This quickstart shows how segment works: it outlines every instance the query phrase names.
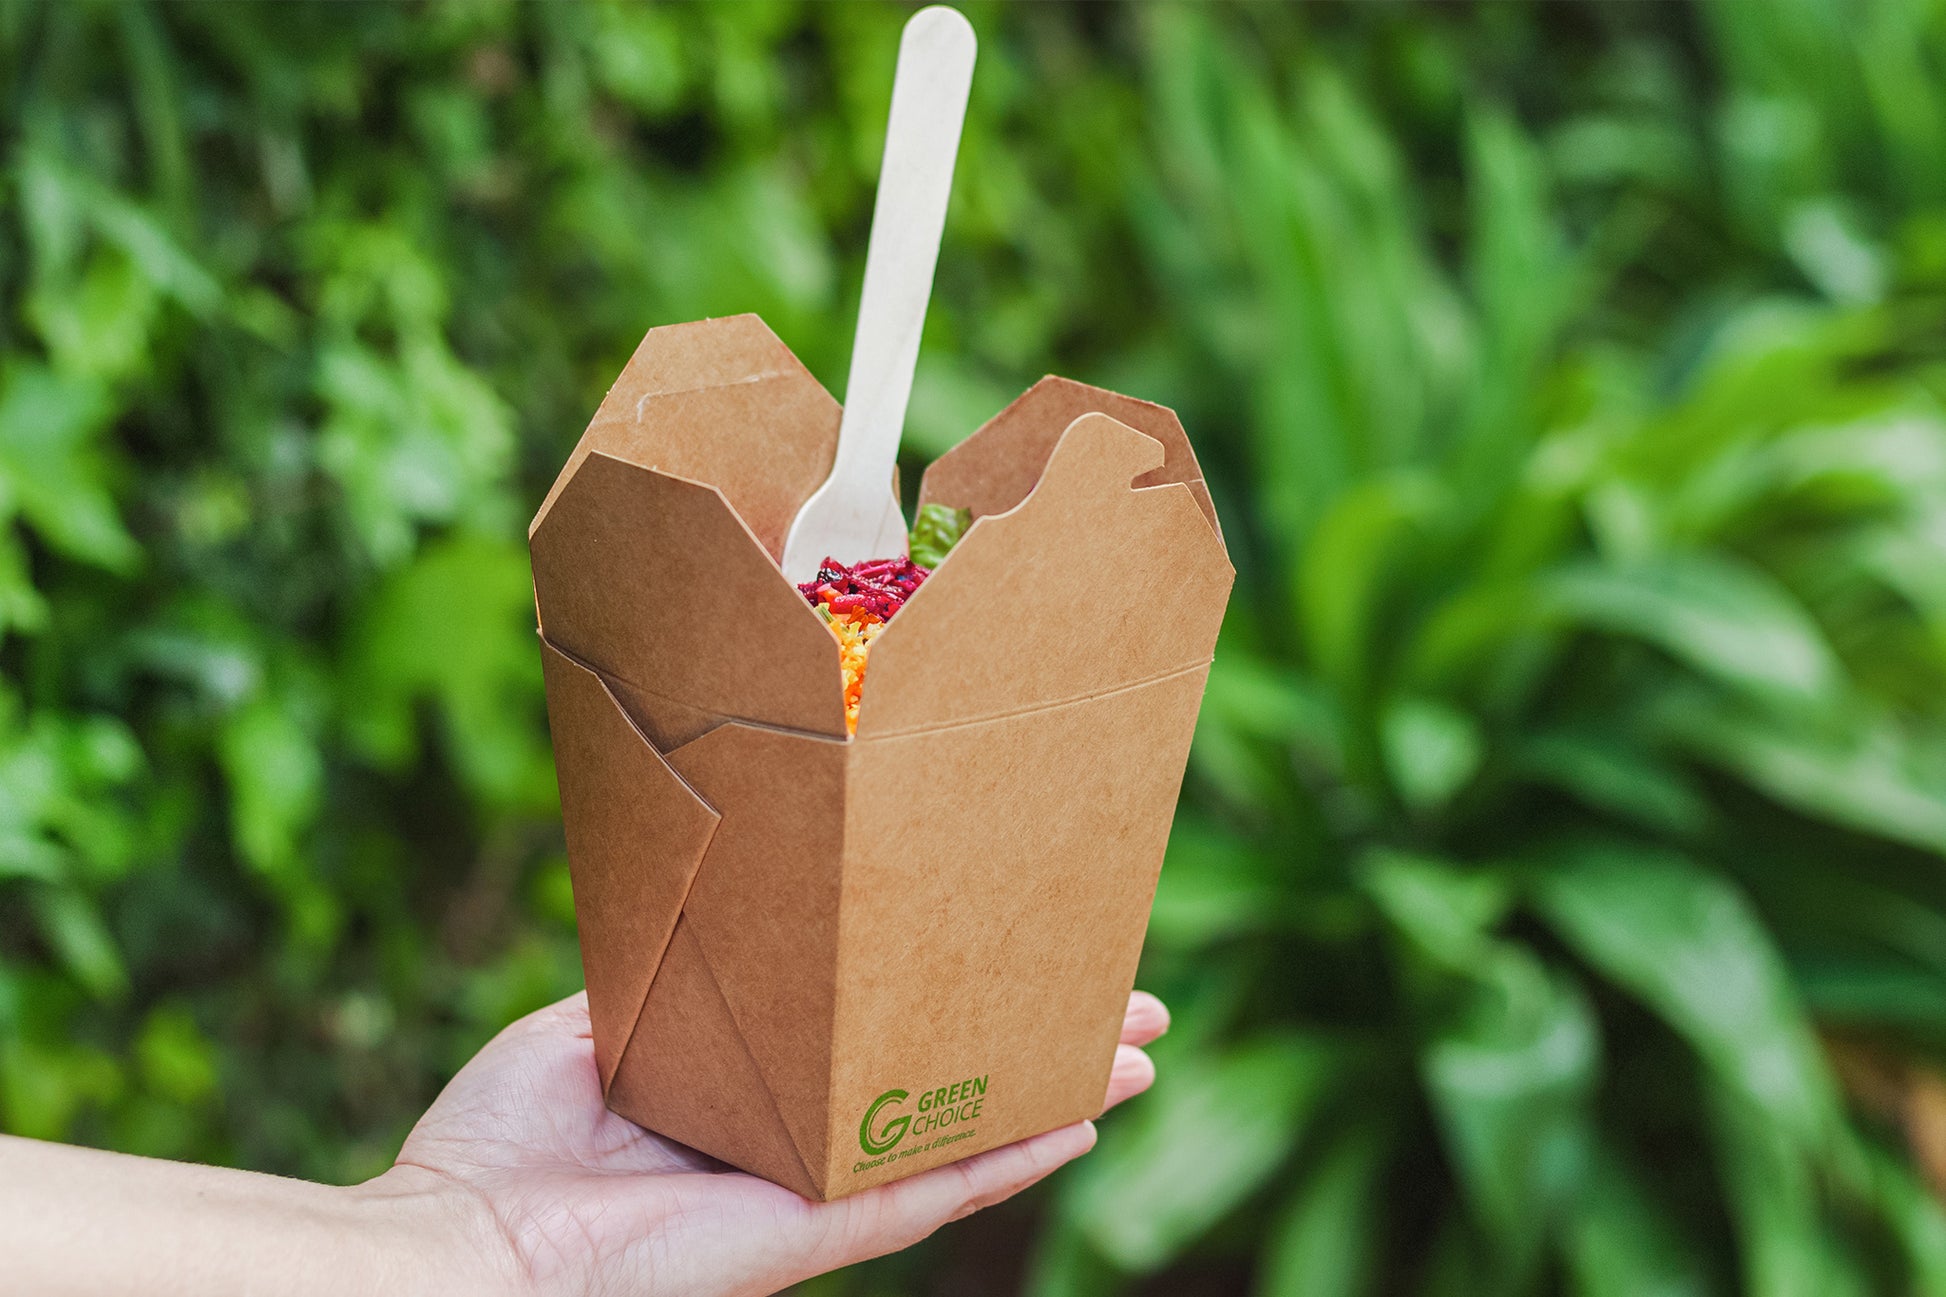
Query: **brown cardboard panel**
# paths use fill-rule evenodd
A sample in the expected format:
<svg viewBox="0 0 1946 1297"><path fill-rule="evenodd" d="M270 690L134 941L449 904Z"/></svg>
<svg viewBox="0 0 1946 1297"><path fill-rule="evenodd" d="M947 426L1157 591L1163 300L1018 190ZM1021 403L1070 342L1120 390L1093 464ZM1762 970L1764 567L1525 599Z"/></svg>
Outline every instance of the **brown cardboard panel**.
<svg viewBox="0 0 1946 1297"><path fill-rule="evenodd" d="M1216 531L1219 542L1224 544L1227 556L1227 546L1223 539L1214 504L1206 482L1199 478L1183 484L1188 488L1200 509ZM1148 483L1137 481L1138 486L1148 485Z"/></svg>
<svg viewBox="0 0 1946 1297"><path fill-rule="evenodd" d="M731 1164L779 1183L806 1197L820 1197L823 1190L800 1159L762 1077L744 1045L708 963L685 922L678 927L608 1095L609 1107L639 1124Z"/></svg>
<svg viewBox="0 0 1946 1297"><path fill-rule="evenodd" d="M960 443L934 461L922 479L920 503L937 502L971 509L976 517L1005 512L1020 503L1033 490L1064 431L1083 414L1101 412L1157 440L1163 446L1164 462L1135 481L1137 487L1179 482L1190 485L1209 524L1221 540L1220 526L1195 456L1179 418L1171 409L1063 378L1047 376Z"/></svg>
<svg viewBox="0 0 1946 1297"><path fill-rule="evenodd" d="M717 487L772 557L781 553L782 541L797 510L828 474L833 461L841 412L839 405L756 315L744 315L655 328L649 332L611 388L529 528L531 538L587 455L594 451Z"/></svg>
<svg viewBox="0 0 1946 1297"><path fill-rule="evenodd" d="M725 723L725 717L718 712L699 709L670 698L641 689L618 677L603 675L603 681L622 706L635 726L659 752L668 753Z"/></svg>
<svg viewBox="0 0 1946 1297"><path fill-rule="evenodd" d="M671 699L636 688L620 677L608 674L552 645L547 645L552 651L597 676L637 731L659 754L667 753L725 722L719 713L702 711Z"/></svg>
<svg viewBox="0 0 1946 1297"><path fill-rule="evenodd" d="M1160 465L1164 450L1153 439L1103 414L1086 414L1068 427L1034 490L1011 512L979 518L942 566L902 608L873 645L860 710L858 734L861 739L993 717L1117 689L1208 661L1234 572L1189 489L1179 483L1132 490L1130 482Z"/></svg>
<svg viewBox="0 0 1946 1297"><path fill-rule="evenodd" d="M839 958L830 1190L837 1196L1099 1113L1170 827L1207 665L1199 664L1171 678L1068 705L944 731L859 741L851 745ZM927 1141L959 1130L917 1132L919 1096L974 1077L988 1078L981 1113L960 1129L974 1137L928 1151ZM858 1171L871 1158L861 1147L858 1125L876 1098L895 1088L910 1097L880 1114L916 1118L895 1154L917 1149L909 1158Z"/></svg>
<svg viewBox="0 0 1946 1297"><path fill-rule="evenodd" d="M640 691L661 696L692 712L844 737L846 733L837 642L715 489L619 460L598 450L585 457L529 540L542 633L559 649Z"/></svg>
<svg viewBox="0 0 1946 1297"><path fill-rule="evenodd" d="M669 754L670 764L725 816L686 903L684 921L709 961L733 1019L807 1166L825 1165L839 913L839 854L844 842L846 742L730 723Z"/></svg>
<svg viewBox="0 0 1946 1297"><path fill-rule="evenodd" d="M640 1012L719 818L641 738L596 675L542 643L544 676L596 1051L604 1086L610 1081L630 1029Z"/></svg>

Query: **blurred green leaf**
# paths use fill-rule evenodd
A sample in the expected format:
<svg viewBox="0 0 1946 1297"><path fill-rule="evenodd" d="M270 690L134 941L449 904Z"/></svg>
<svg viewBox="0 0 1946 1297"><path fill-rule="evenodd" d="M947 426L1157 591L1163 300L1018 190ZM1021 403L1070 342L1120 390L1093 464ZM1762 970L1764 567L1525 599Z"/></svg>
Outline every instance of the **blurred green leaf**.
<svg viewBox="0 0 1946 1297"><path fill-rule="evenodd" d="M1273 863L1211 824L1180 818L1173 829L1150 916L1149 939L1170 947L1196 949L1238 934L1259 931L1288 917L1288 903Z"/></svg>
<svg viewBox="0 0 1946 1297"><path fill-rule="evenodd" d="M1100 1257L1090 1245L1083 1230L1064 1217L1056 1217L1040 1233L1021 1288L1023 1297L1106 1297L1122 1289L1125 1281L1120 1271Z"/></svg>
<svg viewBox="0 0 1946 1297"><path fill-rule="evenodd" d="M218 1078L214 1048L182 1006L160 1006L149 1013L134 1046L144 1082L151 1089L177 1105L201 1101L215 1091Z"/></svg>
<svg viewBox="0 0 1946 1297"><path fill-rule="evenodd" d="M67 1042L52 1044L36 1041L21 1041L0 1052L0 1108L8 1133L32 1138L59 1139L69 1130L78 1114L88 1106L112 1102L122 1091L122 1077L113 1059L96 1049Z"/></svg>
<svg viewBox="0 0 1946 1297"><path fill-rule="evenodd" d="M1448 861L1389 851L1374 853L1365 863L1359 879L1394 926L1421 952L1457 974L1477 972L1491 945L1491 931L1507 913L1514 896L1506 878L1492 871L1460 869Z"/></svg>
<svg viewBox="0 0 1946 1297"><path fill-rule="evenodd" d="M1745 898L1726 881L1666 853L1615 846L1560 847L1531 881L1533 903L1569 944L1596 970L1648 1004L1691 1043L1728 1089L1756 1107L1783 1137L1812 1147L1826 1139L1838 1114L1832 1084L1781 960Z"/></svg>
<svg viewBox="0 0 1946 1297"><path fill-rule="evenodd" d="M1320 522L1296 576L1295 599L1308 646L1321 675L1354 694L1366 670L1370 637L1373 632L1388 565L1400 560L1437 505L1438 493L1430 482L1417 478L1376 480L1349 492Z"/></svg>
<svg viewBox="0 0 1946 1297"><path fill-rule="evenodd" d="M1269 1037L1233 1046L1217 1057L1178 1059L1167 1078L1118 1128L1106 1133L1101 1147L1077 1170L1068 1199L1069 1214L1102 1253L1126 1270L1147 1271L1166 1263L1252 1193L1279 1164L1336 1073L1336 1054L1325 1045L1298 1039Z"/></svg>
<svg viewBox="0 0 1946 1297"><path fill-rule="evenodd" d="M411 565L391 575L372 595L365 614L349 635L346 655L356 704L344 716L350 736L368 759L396 769L416 753L414 705L423 698L436 704L451 763L483 794L501 802L549 807L554 792L536 722L540 713L539 650L532 636L533 602L526 555L514 544L474 537L458 537L427 547Z"/></svg>
<svg viewBox="0 0 1946 1297"><path fill-rule="evenodd" d="M1942 1214L1936 1191L1928 1187L1902 1159L1865 1140L1857 1140L1853 1152L1858 1162L1864 1198L1883 1213L1883 1218L1904 1245L1902 1250L1912 1292L1946 1291L1946 1214Z"/></svg>
<svg viewBox="0 0 1946 1297"><path fill-rule="evenodd" d="M99 999L118 999L128 991L129 977L114 940L92 900L76 892L63 889L38 889L33 896L38 928L62 965L88 991Z"/></svg>
<svg viewBox="0 0 1946 1297"><path fill-rule="evenodd" d="M1946 850L1946 745L1930 750L1915 745L1896 723L1853 713L1837 723L1808 724L1685 699L1687 706L1671 710L1665 724L1694 751L1737 773L1777 800L1863 831L1935 851Z"/></svg>
<svg viewBox="0 0 1946 1297"><path fill-rule="evenodd" d="M1685 836L1701 830L1710 812L1706 800L1683 768L1641 750L1634 738L1626 733L1561 731L1535 733L1520 755L1522 773L1570 792L1589 805L1639 823L1648 828Z"/></svg>
<svg viewBox="0 0 1946 1297"><path fill-rule="evenodd" d="M1407 696L1396 698L1382 719L1382 740L1388 768L1408 808L1421 812L1437 808L1457 793L1478 770L1483 754L1483 741L1472 718L1462 710L1432 700Z"/></svg>
<svg viewBox="0 0 1946 1297"><path fill-rule="evenodd" d="M108 463L94 440L109 416L110 406L105 393L90 382L66 379L37 364L17 362L0 367L0 518L18 516L55 547L78 559L124 573L137 564L140 551L124 526L109 485Z"/></svg>
<svg viewBox="0 0 1946 1297"><path fill-rule="evenodd" d="M1687 555L1629 569L1587 566L1560 571L1543 584L1543 599L1557 614L1575 624L1640 638L1681 658L1701 672L1752 692L1788 700L1822 701L1832 696L1839 682L1838 665L1817 626L1779 586L1746 567L1721 558Z"/></svg>
<svg viewBox="0 0 1946 1297"><path fill-rule="evenodd" d="M1252 1290L1261 1297L1353 1297L1367 1291L1383 1224L1381 1190L1384 1148L1370 1130L1353 1130L1340 1139L1304 1178L1266 1237L1264 1273Z"/></svg>
<svg viewBox="0 0 1946 1297"><path fill-rule="evenodd" d="M1588 1297L1703 1297L1714 1290L1712 1280L1692 1246L1656 1200L1652 1179L1637 1175L1604 1150L1590 1164L1584 1195L1577 1207L1568 1254L1576 1291Z"/></svg>
<svg viewBox="0 0 1946 1297"><path fill-rule="evenodd" d="M1858 1294L1869 1291L1860 1275L1833 1245L1836 1240L1819 1226L1818 1188L1812 1170L1791 1146L1794 1131L1768 1123L1762 1109L1751 1107L1744 1095L1727 1095L1714 1107L1716 1150L1739 1233L1743 1266L1749 1290L1786 1297L1822 1297L1826 1294Z"/></svg>
<svg viewBox="0 0 1946 1297"><path fill-rule="evenodd" d="M1520 949L1500 945L1488 949L1472 970L1476 984L1455 1015L1427 1045L1422 1065L1429 1095L1463 1185L1496 1246L1506 1254L1513 1274L1530 1273L1540 1252L1536 1225L1554 1219L1578 1191L1590 1150L1590 1101L1596 1077L1599 1049L1592 1009L1578 989Z"/></svg>
<svg viewBox="0 0 1946 1297"><path fill-rule="evenodd" d="M323 773L315 739L304 724L278 698L266 697L248 704L231 717L222 732L220 751L232 791L233 831L240 854L258 870L277 878L299 873L305 868L301 852L303 837L321 806Z"/></svg>

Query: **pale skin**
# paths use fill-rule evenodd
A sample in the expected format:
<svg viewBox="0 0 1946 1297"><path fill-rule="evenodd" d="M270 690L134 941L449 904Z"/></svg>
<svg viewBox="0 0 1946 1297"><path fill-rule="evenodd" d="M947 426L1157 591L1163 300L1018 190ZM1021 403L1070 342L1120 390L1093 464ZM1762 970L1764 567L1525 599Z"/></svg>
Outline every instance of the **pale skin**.
<svg viewBox="0 0 1946 1297"><path fill-rule="evenodd" d="M908 1246L945 1224L1016 1194L1094 1146L1094 1126L1085 1121L832 1203L818 1204L656 1136L605 1110L582 995L522 1018L493 1040L453 1079L407 1138L395 1167L365 1184L339 1188L247 1172L167 1162L0 1136L0 1269L8 1293L211 1297L263 1293L285 1297L426 1294L639 1297L737 1297L772 1293L804 1278ZM1153 996L1132 995L1105 1097L1108 1108L1148 1088L1155 1072L1143 1048L1167 1030L1168 1012Z"/></svg>

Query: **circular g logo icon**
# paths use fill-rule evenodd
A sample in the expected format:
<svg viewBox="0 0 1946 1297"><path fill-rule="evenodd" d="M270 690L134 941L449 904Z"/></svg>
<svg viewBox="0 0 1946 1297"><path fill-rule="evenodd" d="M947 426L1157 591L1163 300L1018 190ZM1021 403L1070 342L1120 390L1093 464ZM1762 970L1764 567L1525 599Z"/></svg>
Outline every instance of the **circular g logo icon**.
<svg viewBox="0 0 1946 1297"><path fill-rule="evenodd" d="M910 1115L901 1116L887 1123L875 1139L872 1133L873 1124L881 1109L888 1105L904 1101L909 1095L905 1090L893 1089L883 1093L869 1106L860 1125L859 1138L862 1149L869 1155L879 1155L889 1152L900 1142L907 1131L912 1119Z"/></svg>

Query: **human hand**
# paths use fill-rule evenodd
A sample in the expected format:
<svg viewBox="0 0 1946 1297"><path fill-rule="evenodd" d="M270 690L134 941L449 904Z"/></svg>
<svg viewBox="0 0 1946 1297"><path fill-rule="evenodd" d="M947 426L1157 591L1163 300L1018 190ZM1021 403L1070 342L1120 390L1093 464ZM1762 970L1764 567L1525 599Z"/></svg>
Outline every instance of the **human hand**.
<svg viewBox="0 0 1946 1297"><path fill-rule="evenodd" d="M813 1275L909 1246L951 1221L1008 1198L1094 1146L1095 1127L1086 1121L822 1205L644 1130L605 1108L594 1057L585 995L577 995L514 1023L486 1046L451 1082L406 1141L385 1189L442 1196L479 1230L481 1259L503 1274L510 1292L544 1294L682 1294L697 1297L768 1294ZM1130 1000L1105 1102L1110 1107L1148 1088L1155 1070L1142 1048L1168 1029L1168 1012L1156 998L1137 991Z"/></svg>

